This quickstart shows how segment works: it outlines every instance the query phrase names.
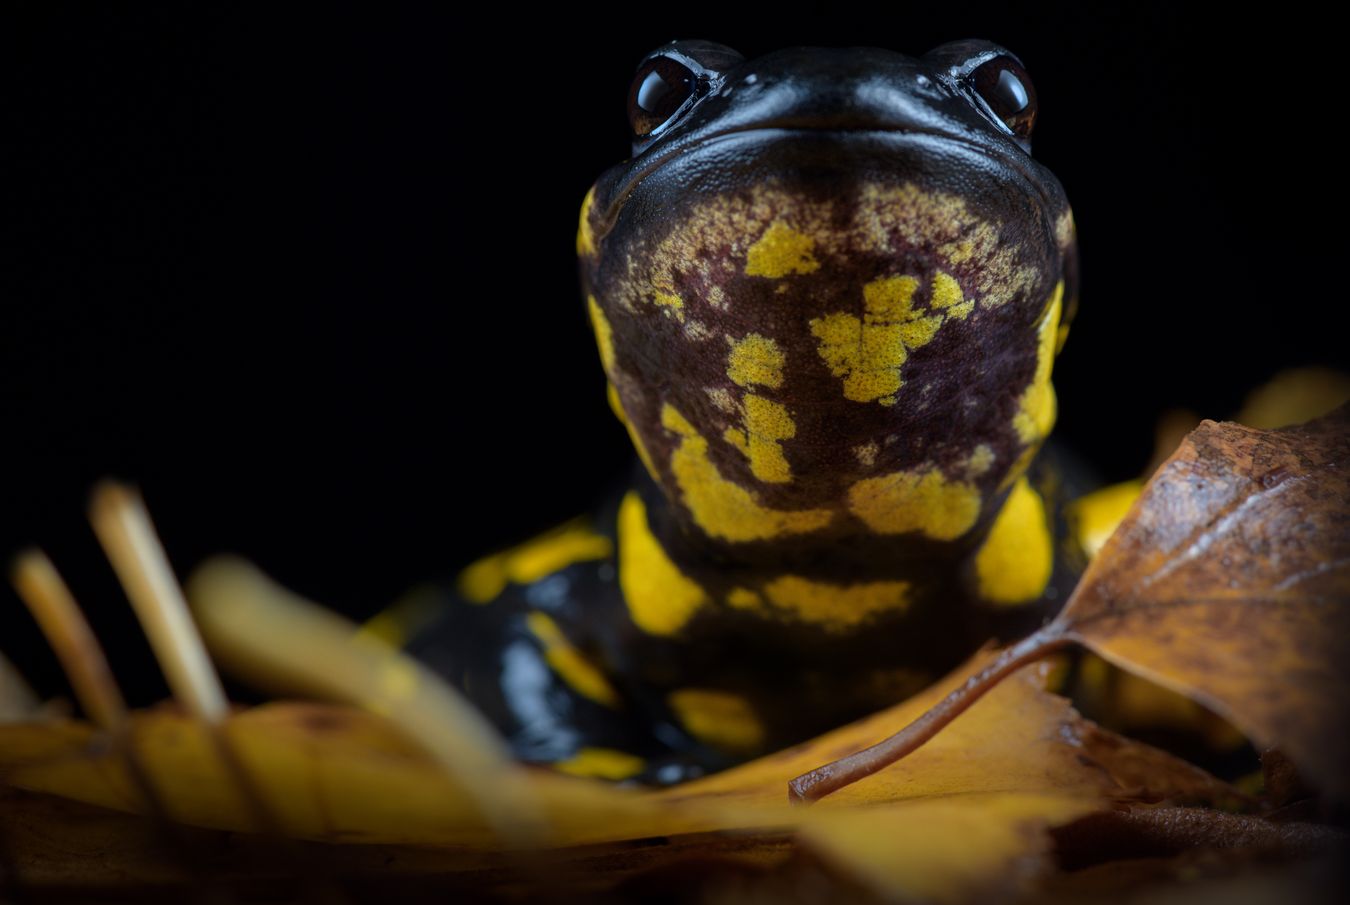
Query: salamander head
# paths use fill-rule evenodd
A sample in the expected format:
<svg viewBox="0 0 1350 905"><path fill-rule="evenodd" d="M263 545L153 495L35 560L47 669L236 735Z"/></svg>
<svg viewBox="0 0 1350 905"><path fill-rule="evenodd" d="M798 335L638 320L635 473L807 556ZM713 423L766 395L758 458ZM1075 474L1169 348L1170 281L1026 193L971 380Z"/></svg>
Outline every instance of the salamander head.
<svg viewBox="0 0 1350 905"><path fill-rule="evenodd" d="M1077 287L1071 211L1057 179L1029 155L1037 101L1029 77L1012 54L986 41L952 42L916 59L882 49L791 48L748 61L721 45L690 41L667 44L643 60L629 94L635 155L602 175L584 202L577 244L585 292L615 408L680 525L714 544L736 547L798 536L833 542L866 534L970 545L979 539L1053 424L1056 406L1049 373Z"/></svg>

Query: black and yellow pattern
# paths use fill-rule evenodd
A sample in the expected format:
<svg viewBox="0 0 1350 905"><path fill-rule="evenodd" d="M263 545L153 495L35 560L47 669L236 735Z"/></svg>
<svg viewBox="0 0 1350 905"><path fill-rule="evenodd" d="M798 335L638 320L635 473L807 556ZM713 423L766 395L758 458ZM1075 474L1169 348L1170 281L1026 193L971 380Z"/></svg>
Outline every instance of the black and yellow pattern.
<svg viewBox="0 0 1350 905"><path fill-rule="evenodd" d="M452 678L508 732L520 756L610 778L676 779L799 738L917 690L994 632L1034 618L1070 572L1054 541L1063 491L1051 469L1031 466L1057 416L1051 372L1076 300L1073 218L1057 180L1026 153L1026 134L991 116L992 106L971 93L969 72L1012 57L994 45L963 41L915 59L879 50L798 49L747 62L726 49L693 41L656 52L689 71L688 95L660 128L637 134L636 156L604 173L584 200L576 242L585 299L614 411L627 427L641 462L628 489L586 519L467 568L449 606L415 632L409 647Z"/></svg>

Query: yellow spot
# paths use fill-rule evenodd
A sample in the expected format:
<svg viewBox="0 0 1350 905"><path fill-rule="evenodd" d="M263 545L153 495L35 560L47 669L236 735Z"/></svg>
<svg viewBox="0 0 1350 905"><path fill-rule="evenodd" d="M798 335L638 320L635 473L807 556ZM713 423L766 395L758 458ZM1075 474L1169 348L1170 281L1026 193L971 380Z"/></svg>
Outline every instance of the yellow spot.
<svg viewBox="0 0 1350 905"><path fill-rule="evenodd" d="M1018 411L1014 417L1014 426L1022 442L1026 444L1038 443L1050 433L1056 417L1056 398L1050 378L1053 364L1062 309L1063 282L1061 280L1054 289L1050 301L1038 327L1037 365L1032 381L1021 397Z"/></svg>
<svg viewBox="0 0 1350 905"><path fill-rule="evenodd" d="M735 609L746 610L755 610L763 607L763 599L759 594L752 590L735 586L727 593L726 603Z"/></svg>
<svg viewBox="0 0 1350 905"><path fill-rule="evenodd" d="M859 463L865 467L871 467L875 462L877 456L880 450L879 446L874 440L866 444L860 445L853 448L853 452Z"/></svg>
<svg viewBox="0 0 1350 905"><path fill-rule="evenodd" d="M930 342L943 322L942 315L928 315L911 307L918 282L914 277L904 275L881 278L866 284L863 289L865 310L862 320L846 312L833 313L810 321L811 333L819 340L818 353L834 376L843 378L844 397L859 402L879 401L885 405L895 404L894 395L902 385L900 370L909 352Z"/></svg>
<svg viewBox="0 0 1350 905"><path fill-rule="evenodd" d="M610 539L593 531L584 519L577 519L541 535L515 548L480 559L462 571L457 580L457 591L470 603L485 604L496 598L510 581L520 584L532 583L577 562L605 559L613 553L613 546Z"/></svg>
<svg viewBox="0 0 1350 905"><path fill-rule="evenodd" d="M1062 249L1067 248L1074 238L1076 231L1072 211L1066 210L1058 218L1055 225L1055 231L1057 244Z"/></svg>
<svg viewBox="0 0 1350 905"><path fill-rule="evenodd" d="M588 256L594 254L595 250L593 233L589 221L591 209L594 198L594 186L585 195L580 213L579 224L576 240L576 253L580 256Z"/></svg>
<svg viewBox="0 0 1350 905"><path fill-rule="evenodd" d="M619 559L619 582L632 620L639 629L653 635L670 636L680 631L697 610L709 602L703 588L679 570L651 531L644 505L637 493L630 491L622 500L618 515Z"/></svg>
<svg viewBox="0 0 1350 905"><path fill-rule="evenodd" d="M1002 509L995 520L987 539L976 554L975 569L980 596L987 602L1002 606L1023 604L1039 598L1049 582L1053 567L1053 544L1043 501L1024 476L1017 481Z"/></svg>
<svg viewBox="0 0 1350 905"><path fill-rule="evenodd" d="M995 456L991 447L986 444L980 444L974 450L967 461L967 474L972 477L977 477L986 473L993 464Z"/></svg>
<svg viewBox="0 0 1350 905"><path fill-rule="evenodd" d="M508 583L505 568L505 558L503 554L496 554L479 559L462 570L457 577L456 586L458 593L468 602L476 604L486 604L496 598L505 588Z"/></svg>
<svg viewBox="0 0 1350 905"><path fill-rule="evenodd" d="M795 436L796 427L786 407L761 396L750 394L742 402L743 429L727 428L723 438L744 454L750 463L752 474L762 482L783 483L791 481L791 472L780 442ZM783 379L784 356L774 340L758 334L751 334L740 340L731 342L727 374L732 381L743 387L761 385L775 388L781 386Z"/></svg>
<svg viewBox="0 0 1350 905"><path fill-rule="evenodd" d="M1084 553L1090 558L1095 557L1129 511L1142 490L1142 481L1133 480L1107 486L1078 498L1066 506L1065 515L1071 535L1076 538Z"/></svg>
<svg viewBox="0 0 1350 905"><path fill-rule="evenodd" d="M848 491L850 510L873 531L884 535L918 532L939 540L949 540L959 537L971 528L979 516L982 498L973 484L947 480L939 469L932 467L924 470L904 471L858 481Z"/></svg>
<svg viewBox="0 0 1350 905"><path fill-rule="evenodd" d="M727 428L724 438L744 454L749 461L752 474L758 479L767 483L785 483L791 481L790 467L783 453L780 441L792 438L796 432L795 424L784 406L760 396L751 394L744 398L744 431Z"/></svg>
<svg viewBox="0 0 1350 905"><path fill-rule="evenodd" d="M672 692L667 699L667 703L685 729L697 739L716 748L735 753L752 753L762 746L765 738L765 731L748 700L733 693L711 689L687 688Z"/></svg>
<svg viewBox="0 0 1350 905"><path fill-rule="evenodd" d="M658 290L654 292L653 299L656 304L664 308L682 323L685 318L683 301L676 293Z"/></svg>
<svg viewBox="0 0 1350 905"><path fill-rule="evenodd" d="M685 336L692 341L701 342L710 338L714 335L707 325L700 321L694 320L690 320L685 323L684 330Z"/></svg>
<svg viewBox="0 0 1350 905"><path fill-rule="evenodd" d="M765 540L784 535L806 533L826 526L833 519L830 510L809 510L787 511L770 509L761 505L748 490L722 476L708 456L708 442L672 405L666 404L662 411L662 426L680 436L680 442L671 455L670 466L681 492L682 500L696 523L708 535L735 542Z"/></svg>
<svg viewBox="0 0 1350 905"><path fill-rule="evenodd" d="M607 398L610 408L627 432L640 460L653 480L658 480L658 475L654 463L641 437L628 418L622 404L622 400L616 386L612 382L607 385Z"/></svg>
<svg viewBox="0 0 1350 905"><path fill-rule="evenodd" d="M600 356L603 369L612 379L615 359L612 328L594 296L588 296L587 305L590 319Z"/></svg>
<svg viewBox="0 0 1350 905"><path fill-rule="evenodd" d="M781 221L774 221L756 242L749 247L745 271L746 275L780 278L792 273L803 274L810 273L818 269L820 265L812 255L814 240L809 236L794 230Z"/></svg>
<svg viewBox="0 0 1350 905"><path fill-rule="evenodd" d="M575 692L597 703L610 708L619 708L620 700L618 694L600 670L574 646L551 617L539 611L530 611L526 617L527 628L541 644L546 662L555 673Z"/></svg>
<svg viewBox="0 0 1350 905"><path fill-rule="evenodd" d="M555 770L573 776L617 781L630 778L641 772L645 766L645 762L641 757L625 752L607 748L589 747L582 747L570 758L557 762L552 765Z"/></svg>
<svg viewBox="0 0 1350 905"><path fill-rule="evenodd" d="M728 361L727 376L734 382L743 387L759 385L775 388L780 387L783 381L784 356L774 339L753 333L738 341L733 341Z"/></svg>
<svg viewBox="0 0 1350 905"><path fill-rule="evenodd" d="M711 402L720 410L728 414L733 414L737 413L737 404L728 390L724 388L718 387L715 388L709 387L704 389Z"/></svg>
<svg viewBox="0 0 1350 905"><path fill-rule="evenodd" d="M606 393L608 403L613 413L621 422L627 425L627 418L622 406L621 400L617 389L613 383L607 383Z"/></svg>
<svg viewBox="0 0 1350 905"><path fill-rule="evenodd" d="M783 575L763 586L764 594L773 606L802 621L836 631L855 628L878 613L904 611L910 603L910 583L903 581L881 581L842 585L815 581L795 575Z"/></svg>
<svg viewBox="0 0 1350 905"><path fill-rule="evenodd" d="M963 295L958 282L947 273L939 271L934 275L932 287L932 299L931 303L934 308L944 309L959 303L963 300Z"/></svg>
<svg viewBox="0 0 1350 905"><path fill-rule="evenodd" d="M975 304L974 300L968 300L952 306L948 311L948 316L959 320L963 320L970 314L973 309Z"/></svg>
<svg viewBox="0 0 1350 905"><path fill-rule="evenodd" d="M532 583L577 562L600 560L608 557L614 552L611 540L589 528L583 520L577 520L543 535L509 552L506 561L506 571L509 578L520 585Z"/></svg>

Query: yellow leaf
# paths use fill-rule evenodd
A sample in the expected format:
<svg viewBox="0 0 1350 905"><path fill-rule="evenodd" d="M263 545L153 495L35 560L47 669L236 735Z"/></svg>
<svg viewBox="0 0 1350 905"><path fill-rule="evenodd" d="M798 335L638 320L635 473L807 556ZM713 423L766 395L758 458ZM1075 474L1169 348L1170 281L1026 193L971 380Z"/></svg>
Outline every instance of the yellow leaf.
<svg viewBox="0 0 1350 905"><path fill-rule="evenodd" d="M798 836L803 845L882 895L906 901L953 903L1006 899L1032 891L1034 881L1048 866L1036 860L1051 848L1047 828L1063 824L1096 810L1093 801L1078 796L1037 793L1000 792L909 801L898 807L842 811L831 810L806 824Z"/></svg>

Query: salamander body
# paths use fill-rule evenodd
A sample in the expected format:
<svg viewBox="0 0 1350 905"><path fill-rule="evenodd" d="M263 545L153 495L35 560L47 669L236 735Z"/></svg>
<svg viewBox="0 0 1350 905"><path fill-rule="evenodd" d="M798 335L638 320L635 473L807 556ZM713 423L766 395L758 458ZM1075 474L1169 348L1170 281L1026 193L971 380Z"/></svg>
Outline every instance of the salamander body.
<svg viewBox="0 0 1350 905"><path fill-rule="evenodd" d="M626 426L638 456L632 477L588 514L532 542L474 563L450 589L414 595L384 617L381 628L450 679L495 721L523 759L611 779L679 780L790 742L902 698L936 678L985 640L1035 623L1073 575L1055 540L1059 496L1037 457L1057 415L1050 373L1078 295L1073 219L1061 185L1029 152L1037 102L1029 77L1013 54L985 41L952 42L917 58L879 49L792 48L749 61L721 45L686 40L661 47L641 62L628 99L634 156L602 174L584 200L577 239L583 294L614 412Z"/></svg>

